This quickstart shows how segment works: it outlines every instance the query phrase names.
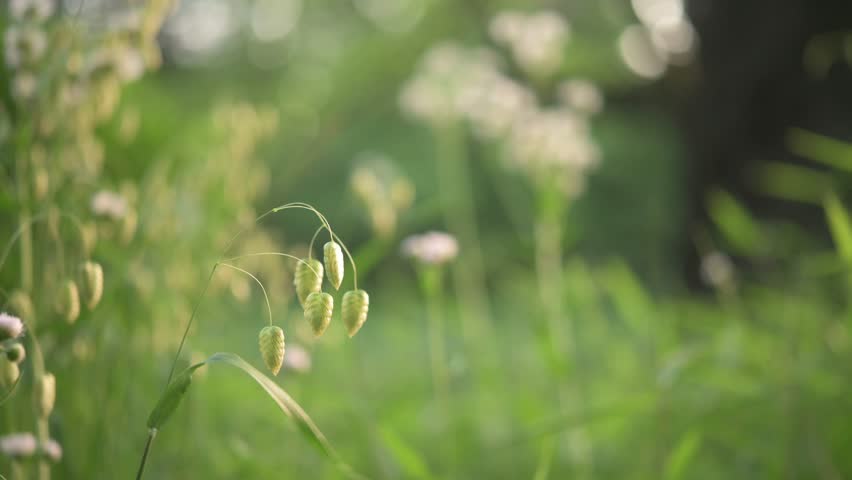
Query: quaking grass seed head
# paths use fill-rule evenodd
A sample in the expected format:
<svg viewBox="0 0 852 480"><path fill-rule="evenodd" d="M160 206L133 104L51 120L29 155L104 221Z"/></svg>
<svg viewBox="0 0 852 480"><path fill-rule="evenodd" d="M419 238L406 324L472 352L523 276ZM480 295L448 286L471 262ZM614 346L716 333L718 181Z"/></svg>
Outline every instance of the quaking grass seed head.
<svg viewBox="0 0 852 480"><path fill-rule="evenodd" d="M15 383L20 375L20 370L18 364L10 361L1 357L0 358L0 385L5 389L11 388Z"/></svg>
<svg viewBox="0 0 852 480"><path fill-rule="evenodd" d="M341 307L342 319L350 338L355 335L367 320L369 305L369 296L365 290L352 290L344 294Z"/></svg>
<svg viewBox="0 0 852 480"><path fill-rule="evenodd" d="M322 279L324 272L323 264L318 259L303 259L303 262L299 262L296 267L295 273L294 284L300 304L304 308L306 304L307 297L312 293L321 291L322 283Z"/></svg>
<svg viewBox="0 0 852 480"><path fill-rule="evenodd" d="M322 292L314 292L307 297L304 313L306 319L310 324L314 334L317 337L321 336L326 330L330 323L333 311L333 299L330 294Z"/></svg>
<svg viewBox="0 0 852 480"><path fill-rule="evenodd" d="M34 316L34 306L30 296L24 291L19 289L11 292L9 299L9 305L12 311L20 318L28 322L32 320Z"/></svg>
<svg viewBox="0 0 852 480"><path fill-rule="evenodd" d="M103 290L103 269L99 263L91 261L86 261L81 265L82 285L82 295L88 309L91 310L95 308L102 298Z"/></svg>
<svg viewBox="0 0 852 480"><path fill-rule="evenodd" d="M68 323L74 323L79 316L80 312L80 304L79 291L75 282L69 279L62 284L57 301L56 308L58 313L63 316Z"/></svg>
<svg viewBox="0 0 852 480"><path fill-rule="evenodd" d="M36 381L34 389L37 412L41 419L49 417L53 410L55 404L56 392L56 380L54 375L50 373L46 373L41 377L40 381Z"/></svg>
<svg viewBox="0 0 852 480"><path fill-rule="evenodd" d="M8 360L13 363L18 364L24 360L26 356L26 351L22 344L18 343L14 343L8 347L5 353Z"/></svg>
<svg viewBox="0 0 852 480"><path fill-rule="evenodd" d="M339 244L333 241L330 241L324 244L324 259L326 274L329 281L336 290L339 289L343 279L344 273L344 258L342 250Z"/></svg>
<svg viewBox="0 0 852 480"><path fill-rule="evenodd" d="M259 346L262 358L268 369L276 376L279 372L282 365L285 353L285 338L283 330L277 326L267 326L262 329L259 334Z"/></svg>

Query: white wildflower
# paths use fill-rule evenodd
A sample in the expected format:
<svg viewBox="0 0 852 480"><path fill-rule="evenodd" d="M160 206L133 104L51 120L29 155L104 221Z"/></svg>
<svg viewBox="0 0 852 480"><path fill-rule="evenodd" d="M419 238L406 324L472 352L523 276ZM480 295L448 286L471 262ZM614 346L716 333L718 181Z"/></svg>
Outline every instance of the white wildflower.
<svg viewBox="0 0 852 480"><path fill-rule="evenodd" d="M527 72L537 76L550 76L562 65L563 49L569 37L570 30L568 24L560 14L552 11L542 11L535 13L527 14L516 12L503 12L494 17L489 28L492 38L499 44L509 47L517 64Z"/></svg>
<svg viewBox="0 0 852 480"><path fill-rule="evenodd" d="M43 454L53 462L58 462L62 458L63 452L62 448L57 441L53 439L49 439L41 448Z"/></svg>
<svg viewBox="0 0 852 480"><path fill-rule="evenodd" d="M309 352L305 348L298 344L287 345L286 353L283 362L283 368L294 371L298 373L307 373L312 368L312 360Z"/></svg>
<svg viewBox="0 0 852 480"><path fill-rule="evenodd" d="M124 197L114 191L103 190L96 193L91 200L91 209L96 215L109 217L116 220L124 217L128 209L128 204Z"/></svg>
<svg viewBox="0 0 852 480"><path fill-rule="evenodd" d="M7 313L0 312L0 340L11 339L19 337L23 331L23 323L19 318Z"/></svg>
<svg viewBox="0 0 852 480"><path fill-rule="evenodd" d="M586 119L568 109L544 109L531 112L524 118L516 123L508 140L509 160L515 166L526 168L546 168L550 167L567 168L581 171L597 165L599 158L599 153L596 145L591 139Z"/></svg>
<svg viewBox="0 0 852 480"><path fill-rule="evenodd" d="M19 27L14 26L7 28L4 34L4 53L6 65L11 68L16 68L22 65L30 65L38 61L44 55L47 48L47 39L46 34L42 30L32 27Z"/></svg>
<svg viewBox="0 0 852 480"><path fill-rule="evenodd" d="M723 253L718 251L714 251L704 256L701 260L700 271L702 280L707 284L713 287L718 288L724 287L731 284L734 276L734 267L730 257Z"/></svg>
<svg viewBox="0 0 852 480"><path fill-rule="evenodd" d="M528 89L495 69L479 72L478 78L472 78L460 95L464 112L471 124L475 133L486 139L496 139L505 134L514 122L536 106L536 100L534 94Z"/></svg>
<svg viewBox="0 0 852 480"><path fill-rule="evenodd" d="M569 107L585 114L597 114L602 110L604 101L601 92L595 84L587 80L581 79L574 79L562 83L559 87L559 95L561 100Z"/></svg>
<svg viewBox="0 0 852 480"><path fill-rule="evenodd" d="M115 69L119 77L123 82L131 82L137 80L142 77L146 69L145 59L141 51L128 47L118 49L114 54Z"/></svg>
<svg viewBox="0 0 852 480"><path fill-rule="evenodd" d="M0 437L0 452L11 457L29 457L35 454L37 447L37 442L35 436L31 433L12 433Z"/></svg>
<svg viewBox="0 0 852 480"><path fill-rule="evenodd" d="M402 242L401 249L404 256L414 259L425 264L436 265L446 263L454 259L458 255L459 247L457 240L452 235L442 232L433 231L418 235L414 235L407 238Z"/></svg>
<svg viewBox="0 0 852 480"><path fill-rule="evenodd" d="M17 20L23 20L31 18L36 21L44 21L54 13L55 8L55 4L54 0L9 0L9 9L11 16Z"/></svg>
<svg viewBox="0 0 852 480"><path fill-rule="evenodd" d="M495 54L489 50L480 48L466 48L450 43L443 43L435 46L426 53L412 78L404 85L399 98L400 106L404 113L418 120L440 124L460 118L464 114L469 101L470 83L495 70L498 62Z"/></svg>
<svg viewBox="0 0 852 480"><path fill-rule="evenodd" d="M26 71L20 71L15 74L12 85L12 96L19 100L27 100L31 98L35 95L38 85L38 79L32 72Z"/></svg>

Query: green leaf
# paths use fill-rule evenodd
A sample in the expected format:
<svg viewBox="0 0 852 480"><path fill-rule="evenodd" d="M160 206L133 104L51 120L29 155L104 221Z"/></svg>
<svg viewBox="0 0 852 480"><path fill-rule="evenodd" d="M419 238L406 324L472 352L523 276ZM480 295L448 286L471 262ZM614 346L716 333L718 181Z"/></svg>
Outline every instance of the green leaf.
<svg viewBox="0 0 852 480"><path fill-rule="evenodd" d="M813 168L777 162L766 162L757 166L754 172L756 179L756 187L761 193L788 200L807 203L820 204L826 192L830 190L834 182L834 178L831 172L817 170Z"/></svg>
<svg viewBox="0 0 852 480"><path fill-rule="evenodd" d="M841 171L852 172L852 146L848 143L801 129L794 128L789 131L787 141L789 147L793 153L827 165Z"/></svg>
<svg viewBox="0 0 852 480"><path fill-rule="evenodd" d="M695 430L685 433L670 454L666 462L664 476L665 480L676 480L684 478L684 472L700 449L702 438L701 434Z"/></svg>
<svg viewBox="0 0 852 480"><path fill-rule="evenodd" d="M328 441L324 435L300 405L285 391L275 382L237 355L229 352L220 352L214 354L206 360L206 364L224 363L237 368L252 378L275 402L284 414L293 420L298 428L309 441L313 445L336 465L341 472L348 478L355 479L362 479L366 478L353 470L349 465L344 462Z"/></svg>
<svg viewBox="0 0 852 480"><path fill-rule="evenodd" d="M839 199L833 192L826 195L823 202L830 231L835 243L837 249L841 257L848 262L852 261L852 226L848 212Z"/></svg>
<svg viewBox="0 0 852 480"><path fill-rule="evenodd" d="M420 455L409 445L393 430L386 426L380 428L380 434L385 445L405 472L405 478L419 478L426 479L434 477L429 470L427 465Z"/></svg>
<svg viewBox="0 0 852 480"><path fill-rule="evenodd" d="M747 210L734 197L724 190L717 189L709 193L707 200L709 214L718 229L729 244L743 254L752 255L760 254L766 244L760 227Z"/></svg>

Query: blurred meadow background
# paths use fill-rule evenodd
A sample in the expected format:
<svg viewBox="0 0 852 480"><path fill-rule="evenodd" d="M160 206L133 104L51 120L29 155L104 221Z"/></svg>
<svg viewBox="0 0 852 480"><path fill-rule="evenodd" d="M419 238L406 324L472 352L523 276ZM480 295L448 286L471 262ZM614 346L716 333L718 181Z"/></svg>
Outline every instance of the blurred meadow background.
<svg viewBox="0 0 852 480"><path fill-rule="evenodd" d="M846 2L653 0L2 0L0 96L0 479L210 478L629 479L808 478L832 480L852 477L852 312L848 298L852 283L852 6Z"/></svg>

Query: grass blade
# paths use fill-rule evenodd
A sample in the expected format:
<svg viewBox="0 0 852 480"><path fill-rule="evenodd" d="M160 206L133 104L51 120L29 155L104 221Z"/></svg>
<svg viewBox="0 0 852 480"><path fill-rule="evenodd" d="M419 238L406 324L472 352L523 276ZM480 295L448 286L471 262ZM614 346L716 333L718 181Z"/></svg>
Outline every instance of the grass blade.
<svg viewBox="0 0 852 480"><path fill-rule="evenodd" d="M221 363L228 364L242 371L252 378L276 403L285 415L291 418L299 429L309 440L315 446L340 469L343 474L352 479L362 479L366 478L356 472L347 464L343 461L314 422L297 402L275 382L237 355L229 352L220 352L213 355L206 360L206 364Z"/></svg>
<svg viewBox="0 0 852 480"><path fill-rule="evenodd" d="M379 431L385 445L405 472L406 478L413 478L426 479L433 478L426 463L419 454L389 427L382 427Z"/></svg>
<svg viewBox="0 0 852 480"><path fill-rule="evenodd" d="M847 210L842 204L837 195L833 193L828 193L824 200L824 207L830 230L840 256L847 262L852 261L852 224Z"/></svg>
<svg viewBox="0 0 852 480"><path fill-rule="evenodd" d="M700 449L702 438L701 434L696 431L688 431L680 440L669 456L665 466L665 480L678 480L684 477L684 472Z"/></svg>
<svg viewBox="0 0 852 480"><path fill-rule="evenodd" d="M709 194L707 200L708 212L720 232L731 246L746 255L759 255L765 242L763 233L760 227L746 208L729 193L718 188Z"/></svg>

